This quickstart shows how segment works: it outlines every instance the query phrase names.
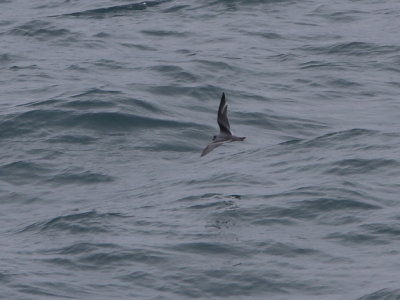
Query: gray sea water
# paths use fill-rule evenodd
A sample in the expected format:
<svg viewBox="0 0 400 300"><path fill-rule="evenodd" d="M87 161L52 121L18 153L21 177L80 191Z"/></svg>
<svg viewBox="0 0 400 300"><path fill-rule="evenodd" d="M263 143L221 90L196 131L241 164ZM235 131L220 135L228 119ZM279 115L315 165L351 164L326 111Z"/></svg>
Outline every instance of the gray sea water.
<svg viewBox="0 0 400 300"><path fill-rule="evenodd" d="M365 300L400 299L400 2L396 0L265 0L167 0L141 2L120 0L44 0L38 1L0 0L0 299L12 299L352 299ZM229 143L200 158L200 153L218 130L216 115L222 91L226 93L231 125L234 133L248 138L243 142Z"/></svg>

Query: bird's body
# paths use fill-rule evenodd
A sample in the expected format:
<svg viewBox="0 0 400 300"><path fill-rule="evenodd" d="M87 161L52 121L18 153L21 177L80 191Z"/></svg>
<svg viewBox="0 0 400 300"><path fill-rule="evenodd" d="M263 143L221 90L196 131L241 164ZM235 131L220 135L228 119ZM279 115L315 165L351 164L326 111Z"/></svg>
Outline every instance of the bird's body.
<svg viewBox="0 0 400 300"><path fill-rule="evenodd" d="M220 133L214 136L212 142L208 145L205 148L202 152L201 157L207 154L217 147L227 142L239 141L243 141L246 137L239 137L232 135L228 118L227 113L227 106L225 98L225 94L223 92L221 99L219 107L217 121L220 128Z"/></svg>

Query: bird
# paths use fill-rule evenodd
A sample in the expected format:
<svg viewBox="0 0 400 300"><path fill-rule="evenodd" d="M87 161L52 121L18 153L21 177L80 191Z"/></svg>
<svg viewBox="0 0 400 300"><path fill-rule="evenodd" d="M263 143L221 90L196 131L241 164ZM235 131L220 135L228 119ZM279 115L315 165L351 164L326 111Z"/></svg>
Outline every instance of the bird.
<svg viewBox="0 0 400 300"><path fill-rule="evenodd" d="M228 120L227 111L227 106L225 98L225 94L223 91L218 111L217 120L220 130L219 134L212 137L212 142L205 147L201 154L201 158L202 157L209 153L217 147L227 142L239 141L243 141L246 137L238 137L231 134L230 125Z"/></svg>

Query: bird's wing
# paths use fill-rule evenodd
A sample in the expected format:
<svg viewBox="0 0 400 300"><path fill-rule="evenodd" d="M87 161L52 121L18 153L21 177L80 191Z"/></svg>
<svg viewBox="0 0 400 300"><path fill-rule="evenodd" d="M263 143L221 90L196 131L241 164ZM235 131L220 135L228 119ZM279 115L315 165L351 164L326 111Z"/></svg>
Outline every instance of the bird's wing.
<svg viewBox="0 0 400 300"><path fill-rule="evenodd" d="M225 99L225 95L223 92L221 99L219 108L218 112L218 116L217 121L220 128L221 133L225 133L226 134L231 135L230 126L228 119L227 112L227 105Z"/></svg>
<svg viewBox="0 0 400 300"><path fill-rule="evenodd" d="M213 150L217 147L223 144L225 142L213 142L211 143L205 147L203 151L202 152L201 157L204 156Z"/></svg>

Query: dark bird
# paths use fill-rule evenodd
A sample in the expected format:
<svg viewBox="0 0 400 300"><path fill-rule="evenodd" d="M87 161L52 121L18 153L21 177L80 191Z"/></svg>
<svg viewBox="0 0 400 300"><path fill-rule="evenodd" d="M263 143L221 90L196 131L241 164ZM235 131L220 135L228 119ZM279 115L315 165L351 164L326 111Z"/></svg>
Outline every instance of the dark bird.
<svg viewBox="0 0 400 300"><path fill-rule="evenodd" d="M201 157L207 154L217 147L227 142L239 141L243 141L246 137L238 137L231 134L230 125L228 120L227 111L227 105L225 99L225 95L223 92L221 99L218 111L217 121L220 128L220 132L218 135L214 135L211 143L205 147L202 152Z"/></svg>

